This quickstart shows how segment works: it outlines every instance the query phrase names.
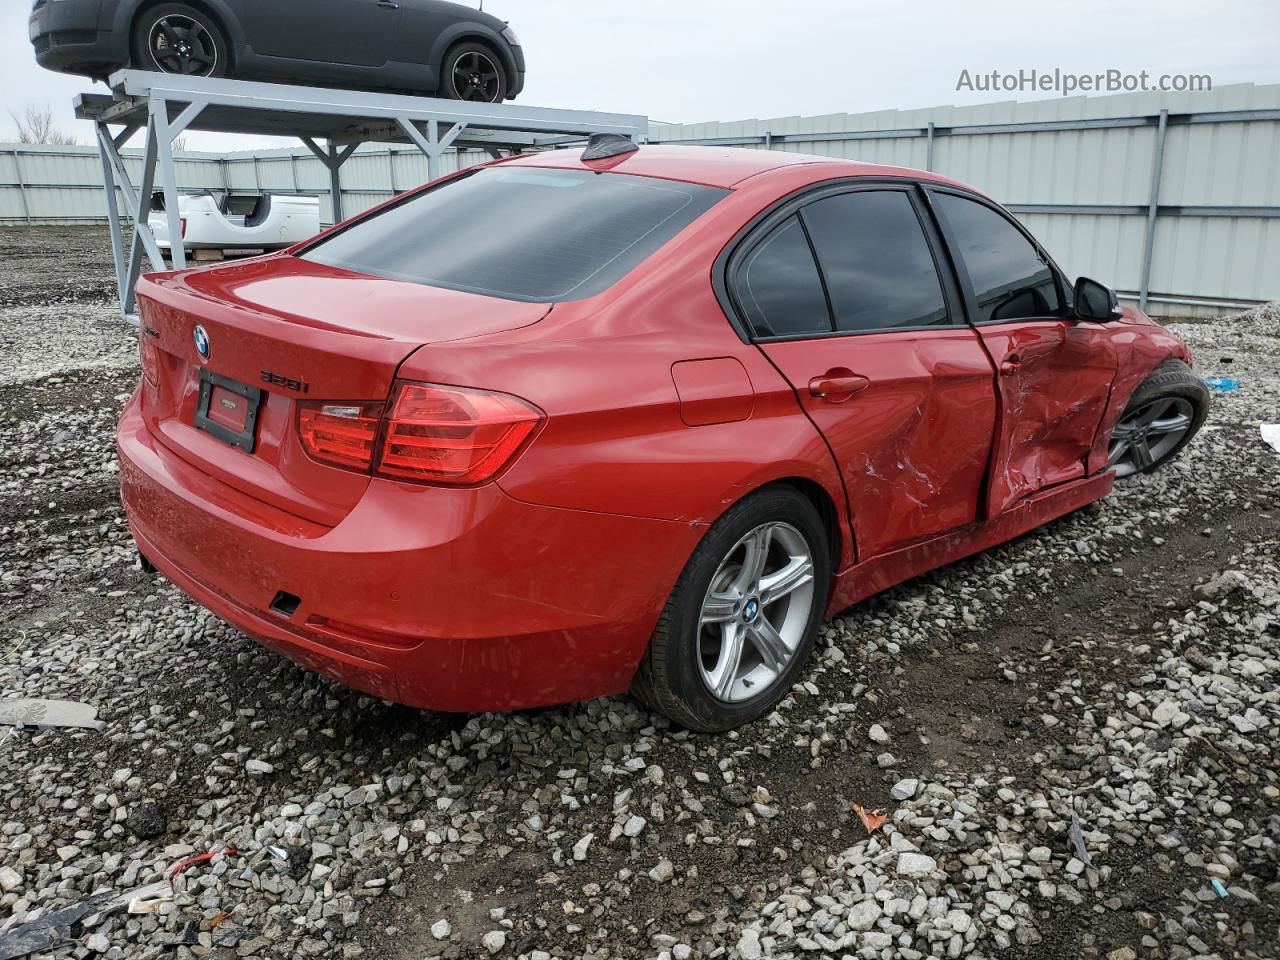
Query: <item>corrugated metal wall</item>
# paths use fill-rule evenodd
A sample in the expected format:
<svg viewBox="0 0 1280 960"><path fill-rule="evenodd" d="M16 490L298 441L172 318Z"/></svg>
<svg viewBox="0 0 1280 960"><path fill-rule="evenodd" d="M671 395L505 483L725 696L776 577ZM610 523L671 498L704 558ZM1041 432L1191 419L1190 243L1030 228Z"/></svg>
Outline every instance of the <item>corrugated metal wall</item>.
<svg viewBox="0 0 1280 960"><path fill-rule="evenodd" d="M1229 301L1280 300L1280 85L1241 84L1198 93L1145 93L897 111L690 124L653 124L651 137L660 142L717 143L784 150L934 170L977 187L1012 208L1070 275L1093 275L1128 293L1140 290L1148 204L1150 200L1160 110L1170 113L1164 149L1150 276L1151 312L1192 312L1168 301L1183 298ZM968 133L964 127L1148 117L1150 123L1116 128ZM1235 122L1183 122L1184 116L1240 111L1264 114ZM1195 216L1176 207L1255 208L1236 216L1223 209ZM885 137L848 139L849 134L893 131ZM1019 208L1058 205L1058 210L1034 212ZM1124 207L1123 211L1090 212L1089 207Z"/></svg>
<svg viewBox="0 0 1280 960"><path fill-rule="evenodd" d="M865 113L674 125L653 124L652 141L721 144L792 151L932 169L976 186L1013 208L1070 275L1089 274L1130 293L1140 288L1160 110L1169 111L1150 272L1151 312L1195 312L1170 300L1253 301L1280 299L1280 100L1280 86L1242 84L1199 93L1150 93ZM104 215L99 161L93 148L0 145L0 222L100 222ZM181 187L314 193L322 197L322 220L331 222L328 172L308 150L298 149L225 154L184 153L177 162ZM341 169L344 210L352 214L427 180L426 158L408 146L363 145ZM1149 120L1118 128L982 130L991 125L1073 122L1145 117ZM1250 116L1231 122L1188 122L1188 116L1247 110ZM487 159L484 153L475 151L445 158L446 171ZM136 151L127 162L137 183Z"/></svg>

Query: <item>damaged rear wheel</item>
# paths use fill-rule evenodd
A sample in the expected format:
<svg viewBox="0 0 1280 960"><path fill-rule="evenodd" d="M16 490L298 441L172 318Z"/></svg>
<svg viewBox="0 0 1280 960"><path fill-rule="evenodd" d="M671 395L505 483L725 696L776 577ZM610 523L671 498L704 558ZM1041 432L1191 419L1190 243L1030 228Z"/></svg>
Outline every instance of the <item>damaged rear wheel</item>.
<svg viewBox="0 0 1280 960"><path fill-rule="evenodd" d="M1209 392L1203 382L1180 361L1171 359L1163 363L1136 390L1113 432L1109 453L1108 465L1119 478L1151 471L1174 457L1201 428L1209 410Z"/></svg>

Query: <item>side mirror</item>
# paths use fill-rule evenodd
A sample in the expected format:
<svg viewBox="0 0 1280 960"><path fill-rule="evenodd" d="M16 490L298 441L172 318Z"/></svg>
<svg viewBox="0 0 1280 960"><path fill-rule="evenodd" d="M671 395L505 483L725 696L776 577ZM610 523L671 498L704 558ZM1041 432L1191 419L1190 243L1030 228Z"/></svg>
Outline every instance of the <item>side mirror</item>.
<svg viewBox="0 0 1280 960"><path fill-rule="evenodd" d="M1109 322L1120 318L1122 314L1116 292L1111 288L1099 282L1086 277L1079 277L1074 286L1074 313L1078 319L1096 322Z"/></svg>

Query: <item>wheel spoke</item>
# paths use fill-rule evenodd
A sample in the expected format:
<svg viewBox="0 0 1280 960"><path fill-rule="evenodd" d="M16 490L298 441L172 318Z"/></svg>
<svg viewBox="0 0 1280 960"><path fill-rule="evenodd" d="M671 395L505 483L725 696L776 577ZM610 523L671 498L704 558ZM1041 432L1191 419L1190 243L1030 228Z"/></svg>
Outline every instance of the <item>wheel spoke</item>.
<svg viewBox="0 0 1280 960"><path fill-rule="evenodd" d="M1141 428L1133 423L1123 422L1116 426L1113 432L1113 441L1127 444L1134 436L1140 432Z"/></svg>
<svg viewBox="0 0 1280 960"><path fill-rule="evenodd" d="M1121 462L1125 457L1129 451L1131 443L1128 439L1123 439L1117 438L1113 440L1113 446L1109 456L1108 466L1113 466Z"/></svg>
<svg viewBox="0 0 1280 960"><path fill-rule="evenodd" d="M720 594L709 595L704 603L701 614L701 621L703 625L715 623L723 623L731 620L737 615L737 602L735 598Z"/></svg>
<svg viewBox="0 0 1280 960"><path fill-rule="evenodd" d="M763 525L752 532L744 542L745 552L742 568L735 580L734 586L741 595L756 593L766 564L773 535L772 525Z"/></svg>
<svg viewBox="0 0 1280 960"><path fill-rule="evenodd" d="M781 673L790 659L791 653L784 640L768 619L761 615L747 629L747 634L765 666L776 674Z"/></svg>
<svg viewBox="0 0 1280 960"><path fill-rule="evenodd" d="M1148 441L1144 438L1131 443L1129 447L1130 457L1135 467L1140 470L1150 467L1155 461Z"/></svg>
<svg viewBox="0 0 1280 960"><path fill-rule="evenodd" d="M791 557L787 565L775 572L761 578L759 586L761 606L766 608L813 579L813 565L810 558L803 557Z"/></svg>
<svg viewBox="0 0 1280 960"><path fill-rule="evenodd" d="M193 21L187 32L187 39L188 43L195 44L199 36L205 32L203 27L198 21Z"/></svg>
<svg viewBox="0 0 1280 960"><path fill-rule="evenodd" d="M1172 416L1153 421L1148 428L1148 434L1168 434L1185 432L1191 425L1191 418L1184 414L1176 413Z"/></svg>
<svg viewBox="0 0 1280 960"><path fill-rule="evenodd" d="M179 44L180 40L175 30L169 24L167 20L161 20L158 24L158 28L163 34L169 45L175 47Z"/></svg>
<svg viewBox="0 0 1280 960"><path fill-rule="evenodd" d="M725 623L722 628L722 641L717 663L709 678L714 692L719 699L728 699L737 676L743 651L745 630L740 623Z"/></svg>
<svg viewBox="0 0 1280 960"><path fill-rule="evenodd" d="M1147 427L1160 418L1169 408L1174 401L1170 398L1166 398L1154 402L1144 409L1140 411L1135 418L1136 422L1143 427Z"/></svg>

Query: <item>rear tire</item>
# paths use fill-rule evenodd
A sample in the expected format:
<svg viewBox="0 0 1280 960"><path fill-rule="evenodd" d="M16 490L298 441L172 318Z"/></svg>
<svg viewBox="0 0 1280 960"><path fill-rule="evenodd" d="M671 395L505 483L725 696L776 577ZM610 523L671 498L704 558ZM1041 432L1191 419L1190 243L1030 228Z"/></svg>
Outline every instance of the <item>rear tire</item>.
<svg viewBox="0 0 1280 960"><path fill-rule="evenodd" d="M132 34L133 63L140 69L187 76L226 77L230 66L230 50L224 32L208 15L196 8L184 3L166 3L143 10L136 18Z"/></svg>
<svg viewBox="0 0 1280 960"><path fill-rule="evenodd" d="M827 530L814 504L793 488L782 484L759 490L733 507L713 525L690 559L669 598L633 682L632 694L682 727L701 732L726 731L766 714L788 693L809 657L826 604L832 572Z"/></svg>
<svg viewBox="0 0 1280 960"><path fill-rule="evenodd" d="M510 85L500 57L489 47L477 42L470 41L457 44L447 52L442 63L439 95L446 98L476 102L501 103L507 96Z"/></svg>
<svg viewBox="0 0 1280 960"><path fill-rule="evenodd" d="M1135 391L1114 429L1110 445L1108 466L1115 471L1118 478L1152 471L1173 459L1198 432L1208 415L1211 397L1206 386L1181 360L1171 359L1161 364Z"/></svg>

